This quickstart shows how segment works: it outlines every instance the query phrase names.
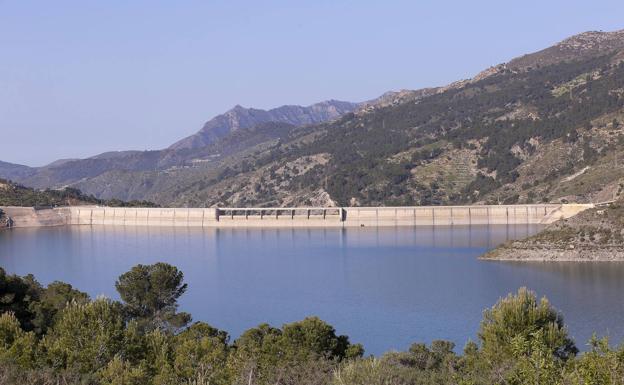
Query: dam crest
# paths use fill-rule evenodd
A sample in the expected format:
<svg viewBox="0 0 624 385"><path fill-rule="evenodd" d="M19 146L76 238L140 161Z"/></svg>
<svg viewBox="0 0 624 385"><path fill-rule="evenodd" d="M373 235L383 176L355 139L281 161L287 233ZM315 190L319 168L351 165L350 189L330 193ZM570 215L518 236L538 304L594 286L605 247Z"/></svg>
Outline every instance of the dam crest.
<svg viewBox="0 0 624 385"><path fill-rule="evenodd" d="M86 206L77 206L39 209L28 207L0 207L11 220L12 227L31 227L73 225L155 226L197 227L349 227L437 226L480 225L550 224L560 219L568 218L595 206L591 204L527 204L523 205L424 206L404 207L295 207L273 208L137 208Z"/></svg>

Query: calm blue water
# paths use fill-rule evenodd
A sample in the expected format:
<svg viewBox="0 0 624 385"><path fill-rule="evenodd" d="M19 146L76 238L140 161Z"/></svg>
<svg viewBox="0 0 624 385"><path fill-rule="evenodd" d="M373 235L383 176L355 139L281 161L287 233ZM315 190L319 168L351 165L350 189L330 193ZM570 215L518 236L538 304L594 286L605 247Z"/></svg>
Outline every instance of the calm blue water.
<svg viewBox="0 0 624 385"><path fill-rule="evenodd" d="M534 227L518 226L357 229L267 229L205 230L199 229L83 226L62 228L22 229L0 232L0 265L8 271L22 275L32 273L43 283L59 280L66 281L94 296L101 294L117 298L114 286L115 278L136 264L162 261L177 265L184 273L190 290L181 298L181 310L190 312L194 317L228 331L235 337L246 329L263 322L279 325L315 314L335 326L339 333L349 335L352 341L363 343L368 353L378 354L391 349L406 349L412 342L429 342L434 339L451 339L461 349L469 338L475 339L483 309L492 306L498 298L525 285L548 297L564 314L571 333L582 349L593 331L610 335L618 343L624 335L624 263L515 263L478 261L477 256L507 239L523 237L538 230Z"/></svg>

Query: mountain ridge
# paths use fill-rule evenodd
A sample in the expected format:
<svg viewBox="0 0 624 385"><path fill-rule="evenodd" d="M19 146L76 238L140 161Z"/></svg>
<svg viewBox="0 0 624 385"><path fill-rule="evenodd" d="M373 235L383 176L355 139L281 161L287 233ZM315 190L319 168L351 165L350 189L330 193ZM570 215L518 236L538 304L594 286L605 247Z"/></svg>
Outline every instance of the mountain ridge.
<svg viewBox="0 0 624 385"><path fill-rule="evenodd" d="M624 174L611 165L621 156L624 160L624 83L624 32L583 32L547 48L486 69L473 77L440 87L389 92L371 101L349 105L350 111L317 124L259 123L252 119L242 125L237 121L205 146L144 152L105 153L88 159L33 170L6 166L5 170L14 170L20 183L42 187L74 186L103 198L147 199L163 204L180 206L233 205L394 205L558 201L588 201L619 193ZM235 115L258 111L239 106L229 111ZM292 118L283 111L274 115L284 120Z"/></svg>
<svg viewBox="0 0 624 385"><path fill-rule="evenodd" d="M548 65L562 61L592 56L614 50L624 49L624 29L609 32L599 31L588 31L571 36L559 42L552 46L536 52L518 57L509 61L507 66L510 68L521 69L531 68L540 65Z"/></svg>
<svg viewBox="0 0 624 385"><path fill-rule="evenodd" d="M337 118L345 113L353 111L358 107L358 103L345 102L331 99L307 106L289 105L284 105L267 110L252 108L247 108L237 105L224 113L216 116L209 120L197 133L182 139L168 147L168 149L192 149L208 145L234 131L243 128L250 128L261 123L273 122L286 123L298 126L302 125L319 123Z"/></svg>

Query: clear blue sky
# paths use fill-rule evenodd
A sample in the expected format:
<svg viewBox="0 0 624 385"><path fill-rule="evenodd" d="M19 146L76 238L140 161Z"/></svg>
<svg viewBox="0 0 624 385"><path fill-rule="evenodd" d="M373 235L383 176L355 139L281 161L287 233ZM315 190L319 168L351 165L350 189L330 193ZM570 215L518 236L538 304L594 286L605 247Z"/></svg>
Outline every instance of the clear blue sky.
<svg viewBox="0 0 624 385"><path fill-rule="evenodd" d="M570 35L589 30L615 30L624 28L624 1L527 0L514 2L466 0L398 1L339 0L287 1L164 1L100 0L57 1L0 0L0 160L39 166L59 158L84 157L110 150L158 149L198 130L203 122L237 104L250 107L268 108L284 104L310 104L328 98L362 102L389 90L440 85L471 76L489 66L550 45Z"/></svg>

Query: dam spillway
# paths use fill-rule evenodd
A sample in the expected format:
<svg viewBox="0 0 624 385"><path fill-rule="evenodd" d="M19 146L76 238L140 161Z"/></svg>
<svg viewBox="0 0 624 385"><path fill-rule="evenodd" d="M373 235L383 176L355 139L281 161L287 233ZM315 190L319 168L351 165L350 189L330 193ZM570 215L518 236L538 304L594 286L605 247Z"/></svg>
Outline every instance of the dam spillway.
<svg viewBox="0 0 624 385"><path fill-rule="evenodd" d="M595 205L592 204L528 204L522 205L425 206L405 207L296 207L274 208L134 208L87 206L77 206L42 209L15 207L0 207L12 220L13 227L30 227L64 225L162 226L189 227L221 227L225 228L240 227L356 227L491 225L544 224L548 224L563 218L568 218Z"/></svg>

